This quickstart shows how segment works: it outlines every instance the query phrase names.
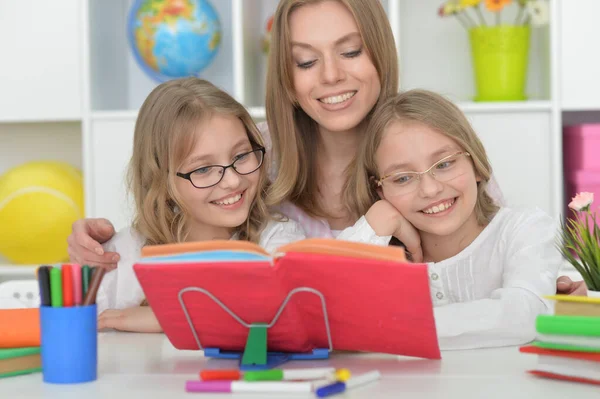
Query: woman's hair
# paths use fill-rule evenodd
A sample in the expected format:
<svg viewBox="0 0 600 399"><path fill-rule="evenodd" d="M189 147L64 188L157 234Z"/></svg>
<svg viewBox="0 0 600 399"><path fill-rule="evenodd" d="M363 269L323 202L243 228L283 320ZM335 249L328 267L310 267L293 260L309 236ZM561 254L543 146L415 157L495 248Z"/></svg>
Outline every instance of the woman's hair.
<svg viewBox="0 0 600 399"><path fill-rule="evenodd" d="M129 190L133 195L135 206L133 228L145 237L148 245L171 243L185 241L189 231L189 210L183 202L176 188L175 179L180 179L175 175L195 146L196 136L195 132L199 124L216 114L237 117L243 124L253 147L263 147L262 138L246 109L226 93L207 81L196 78L184 78L169 81L161 84L152 91L142 105L135 125L133 151L128 170L128 180ZM267 172L261 167L258 191L251 205L247 221L236 229L239 239L258 242L259 236L268 218L268 211L264 201L267 187Z"/></svg>
<svg viewBox="0 0 600 399"><path fill-rule="evenodd" d="M347 186L345 199L350 205L351 209L356 209L359 215L365 214L370 207L378 198L372 179L378 176L375 159L375 155L381 143L384 131L391 122L411 123L421 123L452 139L465 151L470 152L476 175L482 179L478 184L478 191L475 212L479 224L484 225L488 223L497 212L498 207L486 191L487 184L492 174L492 169L484 147L477 135L460 109L450 101L435 93L424 90L410 90L389 99L376 110L367 129L367 134L361 145L353 173Z"/></svg>
<svg viewBox="0 0 600 399"><path fill-rule="evenodd" d="M268 205L276 205L289 200L312 216L326 216L318 200L316 153L318 124L297 105L293 82L293 64L289 21L291 13L303 5L319 3L325 0L281 0L274 15L268 66L266 97L266 115L273 143L273 152L278 173L269 190ZM398 92L398 62L393 34L384 9L379 0L338 0L352 13L357 24L367 54L373 62L381 82L380 98L374 108L385 99Z"/></svg>

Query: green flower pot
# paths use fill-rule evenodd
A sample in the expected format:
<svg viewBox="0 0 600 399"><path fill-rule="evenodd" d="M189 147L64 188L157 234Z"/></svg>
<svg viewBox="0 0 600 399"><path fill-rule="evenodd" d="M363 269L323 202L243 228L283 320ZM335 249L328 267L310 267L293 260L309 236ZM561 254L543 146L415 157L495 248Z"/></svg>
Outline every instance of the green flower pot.
<svg viewBox="0 0 600 399"><path fill-rule="evenodd" d="M530 26L509 26L488 27L482 26L470 29L469 33L475 77L476 89L475 101L518 101L526 99L525 92L530 38Z"/></svg>

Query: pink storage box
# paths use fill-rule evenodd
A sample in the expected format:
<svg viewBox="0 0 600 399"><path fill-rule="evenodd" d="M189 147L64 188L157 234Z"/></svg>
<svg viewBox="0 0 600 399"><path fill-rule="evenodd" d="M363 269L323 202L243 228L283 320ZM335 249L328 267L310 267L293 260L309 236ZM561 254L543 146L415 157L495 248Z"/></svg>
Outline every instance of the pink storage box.
<svg viewBox="0 0 600 399"><path fill-rule="evenodd" d="M574 196L580 192L590 192L594 194L594 201L591 207L592 212L597 212L597 222L600 226L600 171L589 171L572 171L565 173L565 212L563 216L570 218L574 218L575 214L568 206Z"/></svg>
<svg viewBox="0 0 600 399"><path fill-rule="evenodd" d="M582 169L600 171L600 124L580 124L578 125L566 126L563 130L563 160L565 169L565 173Z"/></svg>

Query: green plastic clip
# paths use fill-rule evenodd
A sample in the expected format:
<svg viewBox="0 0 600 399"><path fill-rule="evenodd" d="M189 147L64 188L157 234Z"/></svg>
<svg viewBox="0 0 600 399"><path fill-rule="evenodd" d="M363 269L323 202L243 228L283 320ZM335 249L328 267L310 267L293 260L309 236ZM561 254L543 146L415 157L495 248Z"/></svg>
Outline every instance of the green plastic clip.
<svg viewBox="0 0 600 399"><path fill-rule="evenodd" d="M242 365L267 365L267 324L261 323L257 323L255 324L251 324L247 340L242 359Z"/></svg>

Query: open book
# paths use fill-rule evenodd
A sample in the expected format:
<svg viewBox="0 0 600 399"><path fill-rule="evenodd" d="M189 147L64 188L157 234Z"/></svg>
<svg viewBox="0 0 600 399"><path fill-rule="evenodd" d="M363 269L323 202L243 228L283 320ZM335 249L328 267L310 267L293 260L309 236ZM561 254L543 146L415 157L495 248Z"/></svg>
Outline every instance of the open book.
<svg viewBox="0 0 600 399"><path fill-rule="evenodd" d="M378 246L331 239L306 239L283 246L272 257L254 243L238 241L214 241L143 247L141 260L133 267L148 301L165 333L177 349L199 349L198 339L202 348L217 348L230 351L240 351L244 349L249 329L244 323L270 323L276 319L268 329L268 351L304 353L320 348L375 352L440 359L426 264L407 263L403 248Z"/></svg>

